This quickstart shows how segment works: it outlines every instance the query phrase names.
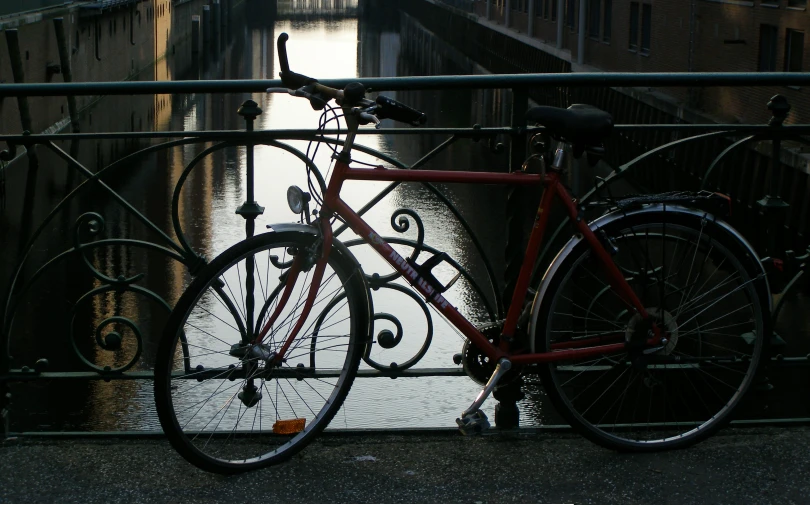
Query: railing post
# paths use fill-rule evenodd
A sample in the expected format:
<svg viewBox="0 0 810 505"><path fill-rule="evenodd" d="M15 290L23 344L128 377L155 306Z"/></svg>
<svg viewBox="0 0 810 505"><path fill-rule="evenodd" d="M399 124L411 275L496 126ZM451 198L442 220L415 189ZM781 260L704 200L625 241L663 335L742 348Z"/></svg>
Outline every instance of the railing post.
<svg viewBox="0 0 810 505"><path fill-rule="evenodd" d="M581 65L584 64L585 54L586 32L585 34L586 26L587 0L580 0L579 11L578 43L577 59L577 63Z"/></svg>
<svg viewBox="0 0 810 505"><path fill-rule="evenodd" d="M191 30L191 44L192 48L191 51L192 59L195 63L199 58L200 44L200 15L192 15L192 19L191 21L192 25Z"/></svg>
<svg viewBox="0 0 810 505"><path fill-rule="evenodd" d="M534 10L535 4L535 0L526 0L529 2L528 7L528 28L527 33L529 37L534 37L534 28L535 14Z"/></svg>
<svg viewBox="0 0 810 505"><path fill-rule="evenodd" d="M255 226L255 219L265 211L255 200L254 187L254 146L250 143L246 143L246 201L235 211L246 220L246 238L254 236ZM247 336L252 337L254 330L253 326L255 305L254 300L254 261L250 259L246 262L245 269L246 296L245 305L246 310ZM247 132L252 132L254 128L254 121L263 112L255 101L246 100L236 112L245 119Z"/></svg>
<svg viewBox="0 0 810 505"><path fill-rule="evenodd" d="M504 11L505 9L504 16L504 26L509 29L511 22L510 24L511 18L511 0L505 0Z"/></svg>
<svg viewBox="0 0 810 505"><path fill-rule="evenodd" d="M229 32L228 28L229 24L230 4L229 0L221 0L221 31L226 46L227 43Z"/></svg>
<svg viewBox="0 0 810 505"><path fill-rule="evenodd" d="M528 109L528 92L526 88L514 88L512 92L511 123L511 127L514 131L512 135L512 140L510 144L510 153L509 166L510 171L514 171L519 170L526 157L526 122L525 115Z"/></svg>
<svg viewBox="0 0 810 505"><path fill-rule="evenodd" d="M557 0L557 36L556 45L557 49L562 49L563 45L564 29L564 8L565 10L564 0Z"/></svg>
<svg viewBox="0 0 810 505"><path fill-rule="evenodd" d="M212 45L215 54L218 55L221 47L221 7L220 0L213 0L212 9L212 37L213 41Z"/></svg>
<svg viewBox="0 0 810 505"><path fill-rule="evenodd" d="M492 0L486 0L486 8L485 15L487 20L490 20L491 18L491 8Z"/></svg>
<svg viewBox="0 0 810 505"><path fill-rule="evenodd" d="M777 172L781 172L781 139L778 132L791 109L790 105L785 97L781 95L774 95L768 104L768 109L772 111L773 116L768 124L772 127L775 134L772 140L772 156L769 186L767 195L757 202L761 219L759 229L761 234L760 247L768 256L784 256L784 226L789 206L780 196L782 178L778 176Z"/></svg>
<svg viewBox="0 0 810 505"><path fill-rule="evenodd" d="M263 213L264 209L255 201L254 188L254 145L249 143L246 146L246 201L235 212L241 215L246 221L246 238L253 237L255 225L255 218ZM254 129L254 121L263 112L255 101L251 100L246 100L238 110L237 113L245 119L247 132L252 132Z"/></svg>
<svg viewBox="0 0 810 505"><path fill-rule="evenodd" d="M211 9L210 5L204 5L202 13L202 27L203 48L203 53L206 57L211 51Z"/></svg>
<svg viewBox="0 0 810 505"><path fill-rule="evenodd" d="M504 306L508 307L512 303L523 303L523 300L511 300L522 262L524 246L524 224L521 218L526 189L512 184L508 193L506 207L507 232L505 258L505 286L503 294ZM513 172L519 170L526 157L526 125L525 114L528 108L528 91L524 88L512 89L511 126L514 130L510 143L509 170ZM516 402L523 398L522 381L518 380L495 390L494 395L499 402L496 408L495 422L498 428L513 428L519 425L519 413Z"/></svg>

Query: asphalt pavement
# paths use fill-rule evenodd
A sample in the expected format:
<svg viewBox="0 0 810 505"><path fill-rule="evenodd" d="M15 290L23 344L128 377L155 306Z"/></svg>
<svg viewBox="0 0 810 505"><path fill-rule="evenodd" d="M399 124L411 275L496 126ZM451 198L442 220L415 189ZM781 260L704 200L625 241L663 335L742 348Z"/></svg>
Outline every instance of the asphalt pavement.
<svg viewBox="0 0 810 505"><path fill-rule="evenodd" d="M465 437L451 431L327 433L287 463L246 474L227 477L206 473L186 463L163 438L71 437L61 438L19 437L0 444L0 503L147 502L174 503L197 502L246 503L427 503L445 502L480 503L685 504L810 504L810 427L785 427L731 428L690 449L650 454L622 454L603 449L570 432L520 430Z"/></svg>

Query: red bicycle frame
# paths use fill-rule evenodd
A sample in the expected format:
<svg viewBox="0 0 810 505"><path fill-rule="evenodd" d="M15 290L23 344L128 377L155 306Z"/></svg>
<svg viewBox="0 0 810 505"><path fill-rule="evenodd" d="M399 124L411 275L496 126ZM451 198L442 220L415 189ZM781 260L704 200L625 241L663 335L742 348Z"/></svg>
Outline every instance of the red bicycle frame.
<svg viewBox="0 0 810 505"><path fill-rule="evenodd" d="M374 168L353 168L338 159L327 188L319 220L324 246L316 266L313 281L300 323L305 319L317 291L332 241L331 217L333 212L340 216L354 232L372 247L444 316L492 360L508 357L515 366L599 355L623 350L626 345L623 336L620 343L584 347L602 340L565 344L565 348L542 353L510 354L509 342L514 334L522 307L520 303L512 303L509 308L502 333L504 337L498 347L491 344L472 323L463 316L398 253L339 197L343 183L348 180L370 181L498 184L543 186L543 193L512 299L516 301L524 299L528 288L532 268L541 245L551 206L556 196L562 201L570 218L591 248L607 274L610 285L617 291L624 302L646 319L648 313L601 243L584 220L580 218L577 207L555 171L542 175L536 174L417 170ZM291 332L277 356L280 360L296 336L299 324ZM270 317L258 338L259 342L272 325L276 317ZM654 345L660 338L660 330L653 324L654 336L647 342Z"/></svg>

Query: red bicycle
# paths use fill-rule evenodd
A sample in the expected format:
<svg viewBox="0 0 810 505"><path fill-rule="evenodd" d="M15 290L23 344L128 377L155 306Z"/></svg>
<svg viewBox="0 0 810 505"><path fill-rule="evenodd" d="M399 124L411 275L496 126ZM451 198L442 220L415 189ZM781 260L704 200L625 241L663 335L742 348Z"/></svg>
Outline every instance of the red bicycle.
<svg viewBox="0 0 810 505"><path fill-rule="evenodd" d="M294 186L287 191L290 208L302 216L302 223L273 225L271 231L245 240L221 254L200 271L174 308L159 348L155 372L155 396L161 424L173 446L192 463L211 472L232 473L282 462L300 450L330 423L348 393L373 332L373 310L369 285L359 263L344 244L333 237L333 223L344 222L466 337L468 345L483 357L486 385L457 421L463 432L475 432L489 425L480 407L494 389L524 372L538 373L553 405L573 427L592 441L617 450L657 450L683 447L705 438L727 421L754 378L769 331L769 294L765 274L752 247L721 218L729 207L725 197L707 193L654 195L613 201L609 211L591 223L582 218L583 211L561 182L568 143L578 152L599 146L612 129L612 116L591 106L538 107L528 110L527 119L544 127L560 142L551 165L543 174L353 168L351 154L359 126L388 118L416 125L424 122L424 114L388 98L367 99L362 84L352 84L340 91L289 70L283 33L277 41L285 89L270 89L321 102L337 100L349 130L328 184L311 175L308 193ZM532 185L544 191L507 316L496 336L471 323L442 295L453 282L443 285L431 271L447 257L438 253L421 262L401 255L340 198L342 183L353 180ZM557 198L565 208L576 232L549 266L539 286L530 286L530 275L539 252L552 203ZM309 212L312 199L320 211ZM531 288L537 293L525 304Z"/></svg>

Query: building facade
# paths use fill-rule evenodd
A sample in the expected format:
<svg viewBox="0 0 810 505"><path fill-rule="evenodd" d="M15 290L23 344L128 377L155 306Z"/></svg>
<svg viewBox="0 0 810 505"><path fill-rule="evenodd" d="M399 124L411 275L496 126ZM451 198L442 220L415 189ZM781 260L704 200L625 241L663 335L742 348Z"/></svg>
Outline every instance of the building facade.
<svg viewBox="0 0 810 505"><path fill-rule="evenodd" d="M810 14L807 0L476 0L474 10L477 15L533 38L555 49L568 53L575 71L646 72L805 72L810 70L810 49L805 35L810 29ZM785 86L740 88L667 89L665 94L686 107L703 112L720 121L750 123L767 121L771 114L765 106L772 95L779 94L786 96L793 107L788 122L810 122L810 100L806 90Z"/></svg>

